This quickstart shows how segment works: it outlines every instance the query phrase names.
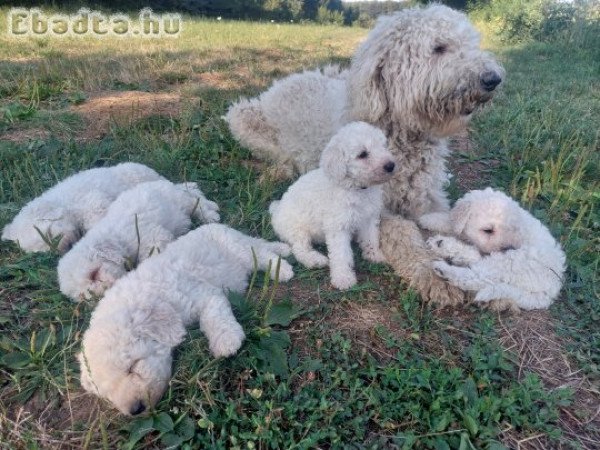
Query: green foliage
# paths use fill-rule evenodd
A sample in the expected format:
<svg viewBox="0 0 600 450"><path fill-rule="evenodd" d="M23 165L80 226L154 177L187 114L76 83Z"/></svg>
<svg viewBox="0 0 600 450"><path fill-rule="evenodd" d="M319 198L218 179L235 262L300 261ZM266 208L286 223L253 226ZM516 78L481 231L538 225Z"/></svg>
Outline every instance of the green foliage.
<svg viewBox="0 0 600 450"><path fill-rule="evenodd" d="M573 40L588 46L597 46L600 41L600 13L594 0L577 0L573 2L563 2L555 0L491 0L479 2L475 1L469 3L474 16L492 24L503 39L509 42L518 42L530 40L547 41L554 42L568 40Z"/></svg>

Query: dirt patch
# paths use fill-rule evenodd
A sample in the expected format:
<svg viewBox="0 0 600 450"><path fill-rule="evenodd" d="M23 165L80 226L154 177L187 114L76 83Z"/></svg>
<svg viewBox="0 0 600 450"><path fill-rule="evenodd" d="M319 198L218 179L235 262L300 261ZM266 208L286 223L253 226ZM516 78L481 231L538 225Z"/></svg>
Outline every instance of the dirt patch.
<svg viewBox="0 0 600 450"><path fill-rule="evenodd" d="M112 125L127 126L143 118L154 115L161 115L175 118L181 114L182 104L181 94L177 92L157 93L134 91L108 91L91 94L86 102L80 105L72 106L70 110L82 116L86 124L86 129L79 137L84 140L99 139L110 131Z"/></svg>
<svg viewBox="0 0 600 450"><path fill-rule="evenodd" d="M565 437L578 443L581 449L600 449L600 394L580 370L573 365L565 349L565 343L554 331L554 322L548 311L535 311L507 317L499 316L499 326L500 342L506 351L512 353L519 363L518 378L522 379L526 372L538 374L547 389L570 388L574 392L572 405L561 407L560 426ZM522 449L548 449L551 445L544 436L525 436L508 426L502 433L503 442L511 448Z"/></svg>
<svg viewBox="0 0 600 450"><path fill-rule="evenodd" d="M38 140L43 140L47 139L50 135L49 131L44 129L36 128L32 128L28 129L24 129L12 130L2 134L2 140L10 142L19 143Z"/></svg>

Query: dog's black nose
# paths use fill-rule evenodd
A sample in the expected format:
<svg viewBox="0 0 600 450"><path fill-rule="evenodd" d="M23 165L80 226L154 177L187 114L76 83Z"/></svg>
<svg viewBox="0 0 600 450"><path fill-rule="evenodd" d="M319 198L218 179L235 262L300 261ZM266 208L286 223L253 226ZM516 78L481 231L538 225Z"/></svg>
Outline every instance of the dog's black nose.
<svg viewBox="0 0 600 450"><path fill-rule="evenodd" d="M393 162L387 162L383 167L386 172L390 173L394 171L395 167L395 163Z"/></svg>
<svg viewBox="0 0 600 450"><path fill-rule="evenodd" d="M493 71L487 71L482 74L480 78L481 85L483 89L489 92L493 91L501 82L502 80L499 74Z"/></svg>
<svg viewBox="0 0 600 450"><path fill-rule="evenodd" d="M130 411L131 415L134 415L132 416L138 415L142 413L146 410L146 407L142 401L137 401L132 407Z"/></svg>

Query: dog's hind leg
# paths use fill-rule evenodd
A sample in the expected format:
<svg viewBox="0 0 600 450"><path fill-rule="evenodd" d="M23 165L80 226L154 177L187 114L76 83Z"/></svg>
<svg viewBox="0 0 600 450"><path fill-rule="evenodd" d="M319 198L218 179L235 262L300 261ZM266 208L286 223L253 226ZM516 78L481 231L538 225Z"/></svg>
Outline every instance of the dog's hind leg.
<svg viewBox="0 0 600 450"><path fill-rule="evenodd" d="M295 258L303 265L308 268L314 268L325 267L330 263L327 257L321 253L313 249L310 236L305 235L303 236L298 236L294 242L292 242L292 252Z"/></svg>

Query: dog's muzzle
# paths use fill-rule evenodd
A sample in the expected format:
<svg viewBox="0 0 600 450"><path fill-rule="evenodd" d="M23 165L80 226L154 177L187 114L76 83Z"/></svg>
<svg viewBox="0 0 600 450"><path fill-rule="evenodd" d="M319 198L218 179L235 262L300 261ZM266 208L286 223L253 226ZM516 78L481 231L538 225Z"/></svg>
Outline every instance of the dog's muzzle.
<svg viewBox="0 0 600 450"><path fill-rule="evenodd" d="M494 91L497 86L502 82L502 78L497 72L493 71L487 71L482 73L480 77L480 82L481 86L485 91L490 92Z"/></svg>

